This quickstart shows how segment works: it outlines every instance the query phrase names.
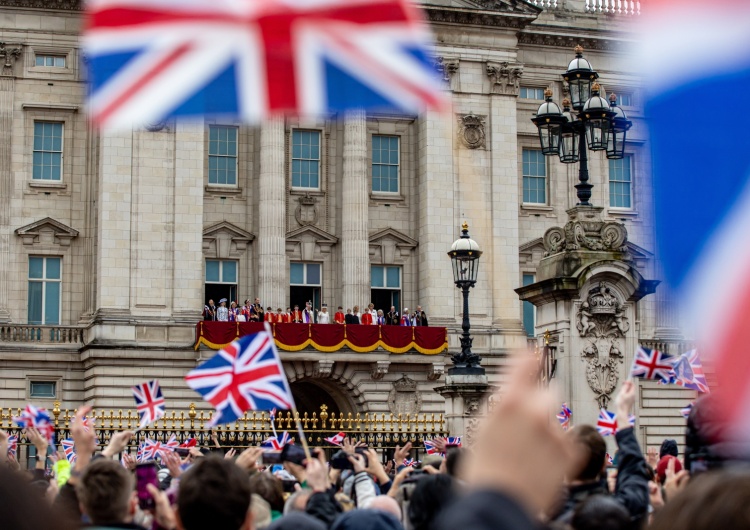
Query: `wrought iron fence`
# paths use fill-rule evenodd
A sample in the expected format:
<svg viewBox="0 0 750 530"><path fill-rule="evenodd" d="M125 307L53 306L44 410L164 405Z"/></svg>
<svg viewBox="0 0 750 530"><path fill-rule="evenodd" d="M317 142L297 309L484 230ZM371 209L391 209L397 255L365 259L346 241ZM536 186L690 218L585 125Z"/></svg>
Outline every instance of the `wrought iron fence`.
<svg viewBox="0 0 750 530"><path fill-rule="evenodd" d="M326 405L320 405L320 412L306 413L294 416L288 411L277 412L274 425L277 431L287 431L296 438L296 420L300 422L310 445L322 447L331 446L324 439L342 431L376 448L389 450L407 442L420 445L426 439L448 435L443 414L411 414L329 413ZM131 454L145 438L166 442L173 434L181 443L194 437L200 447L211 447L213 443L208 425L212 414L197 410L193 403L187 411L172 411L152 425L138 432L129 445ZM214 429L221 447L241 449L259 445L273 434L268 412L248 412L234 423L218 426ZM132 410L96 409L87 416L94 421L99 446L103 448L114 434L126 430L136 430L138 426L138 415ZM20 416L21 409L0 409L0 428L18 436L19 440L19 461L30 455L28 440L13 422L13 417ZM50 411L54 419L56 443L70 436L70 424L75 415L75 410L61 410L59 402L55 402L54 408Z"/></svg>

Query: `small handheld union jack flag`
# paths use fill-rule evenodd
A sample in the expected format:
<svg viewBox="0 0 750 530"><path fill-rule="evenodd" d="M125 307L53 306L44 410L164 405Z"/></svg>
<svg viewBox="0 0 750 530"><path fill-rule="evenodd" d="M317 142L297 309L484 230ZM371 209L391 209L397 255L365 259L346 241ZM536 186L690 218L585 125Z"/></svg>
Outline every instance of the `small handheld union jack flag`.
<svg viewBox="0 0 750 530"><path fill-rule="evenodd" d="M158 380L152 380L132 387L132 391L134 396L139 417L139 427L143 428L159 419L165 415L165 400Z"/></svg>
<svg viewBox="0 0 750 530"><path fill-rule="evenodd" d="M610 412L604 409L601 409L596 426L598 431L602 436L606 436L613 435L617 432L617 424L616 417L615 413Z"/></svg>
<svg viewBox="0 0 750 530"><path fill-rule="evenodd" d="M446 446L462 447L462 441L460 436L456 436L458 437L447 437L445 442Z"/></svg>
<svg viewBox="0 0 750 530"><path fill-rule="evenodd" d="M174 434L172 435L168 442L164 443L147 438L143 444L142 455L142 460L153 460L161 456L167 452L172 452L179 444Z"/></svg>
<svg viewBox="0 0 750 530"><path fill-rule="evenodd" d="M216 411L210 423L211 426L237 421L247 410L268 410L275 407L284 410L290 410L296 407L268 324L266 330L245 336L233 342L185 376L188 385L202 395L204 399L213 405Z"/></svg>
<svg viewBox="0 0 750 530"><path fill-rule="evenodd" d="M693 349L679 356L674 362L672 382L677 385L704 393L710 393L707 381L697 350Z"/></svg>
<svg viewBox="0 0 750 530"><path fill-rule="evenodd" d="M572 412L565 402L562 405L561 412L556 415L556 417L560 423L561 427L566 431L569 429Z"/></svg>
<svg viewBox="0 0 750 530"><path fill-rule="evenodd" d="M606 461L608 465L612 465L614 464L614 460L612 455L611 454L607 452L605 455Z"/></svg>
<svg viewBox="0 0 750 530"><path fill-rule="evenodd" d="M669 382L673 374L673 364L675 359L671 356L657 350L653 350L639 346L636 352L631 373L632 376L646 379Z"/></svg>
<svg viewBox="0 0 750 530"><path fill-rule="evenodd" d="M327 438L325 438L325 442L326 441L333 445L337 446L341 446L346 436L345 432L339 432L339 433L331 437Z"/></svg>
<svg viewBox="0 0 750 530"><path fill-rule="evenodd" d="M65 439L61 441L61 445L63 449L66 458L72 465L75 461L77 456L76 453L73 439Z"/></svg>
<svg viewBox="0 0 750 530"><path fill-rule="evenodd" d="M17 456L17 452L18 436L14 435L12 435L8 437L8 455L14 457L14 458Z"/></svg>
<svg viewBox="0 0 750 530"><path fill-rule="evenodd" d="M694 403L692 402L680 410L681 415L686 419L688 418L694 405Z"/></svg>
<svg viewBox="0 0 750 530"><path fill-rule="evenodd" d="M143 462L144 460L144 452L145 442L143 442L138 446L136 454L136 462Z"/></svg>
<svg viewBox="0 0 750 530"><path fill-rule="evenodd" d="M262 448L277 451L281 450L285 445L290 444L294 444L294 439L290 437L290 436L286 430L280 435L271 437L264 441L261 445Z"/></svg>
<svg viewBox="0 0 750 530"><path fill-rule="evenodd" d="M420 462L413 459L404 459L402 463L403 466L408 467L416 467Z"/></svg>
<svg viewBox="0 0 750 530"><path fill-rule="evenodd" d="M435 444L435 442L431 440L425 440L424 442L426 453L431 455L434 454L442 454Z"/></svg>
<svg viewBox="0 0 750 530"><path fill-rule="evenodd" d="M54 432L54 426L50 416L46 409L42 408L38 408L30 404L22 411L21 416L13 418L13 421L23 428L28 428L32 427L36 429L51 443L53 442Z"/></svg>

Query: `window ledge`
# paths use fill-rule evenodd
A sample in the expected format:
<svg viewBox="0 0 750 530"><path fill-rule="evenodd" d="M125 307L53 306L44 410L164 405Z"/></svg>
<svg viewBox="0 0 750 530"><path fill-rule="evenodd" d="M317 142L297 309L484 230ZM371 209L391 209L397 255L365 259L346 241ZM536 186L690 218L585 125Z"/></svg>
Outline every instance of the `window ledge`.
<svg viewBox="0 0 750 530"><path fill-rule="evenodd" d="M531 211L535 211L550 212L555 211L553 207L548 205L531 203L521 203L520 207L522 210Z"/></svg>
<svg viewBox="0 0 750 530"><path fill-rule="evenodd" d="M74 105L62 105L56 104L34 103L22 103L22 110L33 110L54 111L77 112L80 106Z"/></svg>
<svg viewBox="0 0 750 530"><path fill-rule="evenodd" d="M388 203L393 202L401 202L405 201L405 197L402 195L397 193L393 194L387 194L371 192L369 196L371 201L384 202Z"/></svg>
<svg viewBox="0 0 750 530"><path fill-rule="evenodd" d="M62 190L67 189L67 184L63 182L47 181L33 180L28 182L28 186L31 188L43 189Z"/></svg>
<svg viewBox="0 0 750 530"><path fill-rule="evenodd" d="M638 212L632 209L620 209L611 207L607 209L607 214L611 217L628 217L635 218L639 216Z"/></svg>
<svg viewBox="0 0 750 530"><path fill-rule="evenodd" d="M308 195L316 197L321 197L325 196L325 192L317 188L305 188L293 187L289 189L291 195Z"/></svg>
<svg viewBox="0 0 750 530"><path fill-rule="evenodd" d="M238 195L242 193L242 188L229 186L206 185L204 189L206 193L223 196L226 195Z"/></svg>

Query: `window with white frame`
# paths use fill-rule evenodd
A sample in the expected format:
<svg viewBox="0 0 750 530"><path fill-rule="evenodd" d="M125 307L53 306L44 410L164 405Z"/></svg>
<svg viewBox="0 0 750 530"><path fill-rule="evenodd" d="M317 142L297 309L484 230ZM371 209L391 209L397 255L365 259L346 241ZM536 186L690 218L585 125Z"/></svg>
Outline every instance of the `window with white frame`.
<svg viewBox="0 0 750 530"><path fill-rule="evenodd" d="M208 183L211 185L216 185L237 186L237 175L238 131L237 127L213 125L209 127L209 154Z"/></svg>
<svg viewBox="0 0 750 530"><path fill-rule="evenodd" d="M322 265L319 263L310 263L292 262L290 265L290 306L298 305L300 309L304 309L306 302L310 301L314 309L321 309Z"/></svg>
<svg viewBox="0 0 750 530"><path fill-rule="evenodd" d="M633 106L633 98L632 94L628 93L621 93L617 95L617 103L619 106L628 107Z"/></svg>
<svg viewBox="0 0 750 530"><path fill-rule="evenodd" d="M546 204L546 160L541 150L537 149L522 149L522 156L523 186L523 203L538 204Z"/></svg>
<svg viewBox="0 0 750 530"><path fill-rule="evenodd" d="M292 131L292 187L297 188L303 188L320 189L321 131L299 130Z"/></svg>
<svg viewBox="0 0 750 530"><path fill-rule="evenodd" d="M621 159L609 159L609 197L610 207L630 209L632 206L632 155L626 155Z"/></svg>
<svg viewBox="0 0 750 530"><path fill-rule="evenodd" d="M384 313L388 313L391 306L395 307L397 311L401 311L401 266L393 266L371 265L371 301L375 306L376 309L382 309Z"/></svg>
<svg viewBox="0 0 750 530"><path fill-rule="evenodd" d="M530 301L522 301L523 313L523 325L527 336L532 337L535 335L535 317L536 308ZM523 287L532 284L535 280L534 274L524 273L522 279Z"/></svg>
<svg viewBox="0 0 750 530"><path fill-rule="evenodd" d="M66 55L42 54L35 54L35 66L41 66L61 68L66 68Z"/></svg>
<svg viewBox="0 0 750 530"><path fill-rule="evenodd" d="M519 96L522 99L544 100L545 99L544 95L545 89L543 88L529 87L525 87L521 86Z"/></svg>
<svg viewBox="0 0 750 530"><path fill-rule="evenodd" d="M238 261L228 260L217 260L207 259L205 270L205 295L206 303L212 299L217 307L221 299L225 297L228 301L226 305L228 308L232 301L237 301L238 265Z"/></svg>
<svg viewBox="0 0 750 530"><path fill-rule="evenodd" d="M61 284L62 280L61 269L62 258L56 257L37 257L31 256L29 260L28 281L28 323L40 325L59 325L61 310Z"/></svg>
<svg viewBox="0 0 750 530"><path fill-rule="evenodd" d="M372 135L372 191L378 193L399 193L400 138L398 136Z"/></svg>
<svg viewBox="0 0 750 530"><path fill-rule="evenodd" d="M63 123L59 122L41 121L34 121L34 129L32 171L32 178L36 180L59 181L62 179L63 144Z"/></svg>

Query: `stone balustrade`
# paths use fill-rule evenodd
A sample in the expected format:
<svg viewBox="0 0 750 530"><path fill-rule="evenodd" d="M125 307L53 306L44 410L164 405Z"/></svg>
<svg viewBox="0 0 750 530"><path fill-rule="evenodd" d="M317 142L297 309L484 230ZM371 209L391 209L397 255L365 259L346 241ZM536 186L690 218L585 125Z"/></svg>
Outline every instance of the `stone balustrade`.
<svg viewBox="0 0 750 530"><path fill-rule="evenodd" d="M80 326L57 326L35 325L11 324L0 325L0 343L22 342L26 343L53 344L75 344L82 345L84 342L84 334L85 328Z"/></svg>
<svg viewBox="0 0 750 530"><path fill-rule="evenodd" d="M640 0L538 0L528 0L529 3L543 9L549 10L564 9L577 11L581 6L584 12L589 13L615 15L641 15Z"/></svg>

